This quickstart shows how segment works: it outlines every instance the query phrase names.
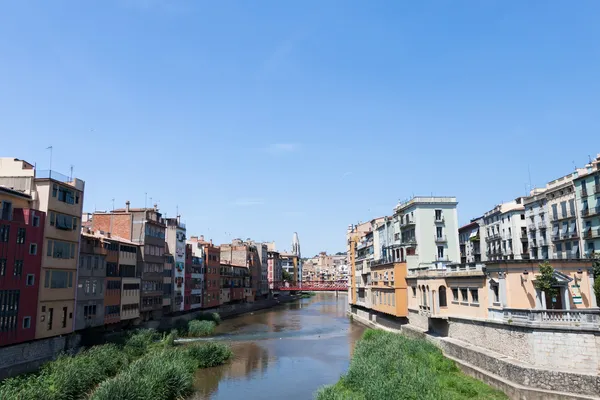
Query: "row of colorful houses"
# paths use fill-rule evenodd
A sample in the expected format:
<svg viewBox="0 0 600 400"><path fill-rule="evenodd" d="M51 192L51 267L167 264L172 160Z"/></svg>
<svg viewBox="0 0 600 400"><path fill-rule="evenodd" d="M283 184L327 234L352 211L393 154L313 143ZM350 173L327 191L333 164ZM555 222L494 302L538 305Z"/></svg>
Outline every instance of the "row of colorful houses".
<svg viewBox="0 0 600 400"><path fill-rule="evenodd" d="M125 207L104 212L83 213L85 181L54 172L37 170L33 164L14 158L0 158L0 346L67 334L75 331L106 326L131 325L143 321L195 310L217 308L227 303L252 302L269 296L281 286L283 265L300 265L300 254L277 252L274 244L237 239L219 246L201 236L187 237L187 230L180 217L164 218L157 207L133 208L127 201Z"/></svg>

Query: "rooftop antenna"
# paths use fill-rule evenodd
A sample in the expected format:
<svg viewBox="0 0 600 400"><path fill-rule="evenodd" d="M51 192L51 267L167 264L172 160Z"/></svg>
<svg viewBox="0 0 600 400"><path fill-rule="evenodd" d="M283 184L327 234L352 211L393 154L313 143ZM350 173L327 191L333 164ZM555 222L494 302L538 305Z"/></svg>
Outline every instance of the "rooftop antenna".
<svg viewBox="0 0 600 400"><path fill-rule="evenodd" d="M590 155L588 155L588 159L590 164L592 163L592 159Z"/></svg>
<svg viewBox="0 0 600 400"><path fill-rule="evenodd" d="M70 180L72 183L73 179L73 169L74 167L71 163L70 168Z"/></svg>
<svg viewBox="0 0 600 400"><path fill-rule="evenodd" d="M115 203L115 198L112 198L112 210L113 212L115 208L114 201Z"/></svg>
<svg viewBox="0 0 600 400"><path fill-rule="evenodd" d="M145 199L144 208L147 208L147 192L145 192Z"/></svg>

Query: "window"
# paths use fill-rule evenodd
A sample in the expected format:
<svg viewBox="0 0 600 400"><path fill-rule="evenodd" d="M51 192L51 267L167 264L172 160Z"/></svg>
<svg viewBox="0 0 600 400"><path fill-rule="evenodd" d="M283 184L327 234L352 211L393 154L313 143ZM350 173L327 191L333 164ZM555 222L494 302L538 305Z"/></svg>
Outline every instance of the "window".
<svg viewBox="0 0 600 400"><path fill-rule="evenodd" d="M457 288L452 288L453 300L453 301L458 302L459 300L459 292Z"/></svg>
<svg viewBox="0 0 600 400"><path fill-rule="evenodd" d="M17 323L19 306L20 292L19 290L0 290L0 332L12 331L17 329Z"/></svg>
<svg viewBox="0 0 600 400"><path fill-rule="evenodd" d="M470 289L471 293L472 303L479 303L478 294L478 289Z"/></svg>
<svg viewBox="0 0 600 400"><path fill-rule="evenodd" d="M35 243L31 243L29 249L29 254L32 255L36 255L37 253L37 244Z"/></svg>
<svg viewBox="0 0 600 400"><path fill-rule="evenodd" d="M8 225L4 225L0 226L0 242L8 242L9 238L10 230L10 226Z"/></svg>
<svg viewBox="0 0 600 400"><path fill-rule="evenodd" d="M16 243L19 244L24 244L25 242L26 229L24 228L18 228L17 235Z"/></svg>
<svg viewBox="0 0 600 400"><path fill-rule="evenodd" d="M13 272L13 276L20 278L22 276L23 264L23 260L15 260Z"/></svg>
<svg viewBox="0 0 600 400"><path fill-rule="evenodd" d="M493 296L494 298L494 303L499 303L499 286L497 285L492 285Z"/></svg>
<svg viewBox="0 0 600 400"><path fill-rule="evenodd" d="M7 260L3 258L0 258L0 276L5 276L6 272L6 270Z"/></svg>
<svg viewBox="0 0 600 400"><path fill-rule="evenodd" d="M441 221L442 219L442 210L435 210L435 220L437 221Z"/></svg>
<svg viewBox="0 0 600 400"><path fill-rule="evenodd" d="M55 218L53 212L51 212L51 225L55 224L57 229L66 230L75 230L77 227L77 218L69 215L61 214L57 213Z"/></svg>
<svg viewBox="0 0 600 400"><path fill-rule="evenodd" d="M62 323L62 327L65 328L66 328L67 324L67 311L68 311L67 307L63 307Z"/></svg>
<svg viewBox="0 0 600 400"><path fill-rule="evenodd" d="M46 271L46 278L45 287L48 287L48 278L50 281L50 288L54 289L58 289L71 288L72 284L73 272L69 271L58 271L54 270L52 271Z"/></svg>
<svg viewBox="0 0 600 400"><path fill-rule="evenodd" d="M56 197L57 195L58 186L57 184L53 184L52 195L52 197Z"/></svg>
<svg viewBox="0 0 600 400"><path fill-rule="evenodd" d="M437 248L438 254L438 258L443 258L444 256L444 247L442 246L438 246Z"/></svg>
<svg viewBox="0 0 600 400"><path fill-rule="evenodd" d="M6 201L0 202L2 205L0 216L0 219L5 220L11 220L12 218L12 203L8 201L4 200Z"/></svg>
<svg viewBox="0 0 600 400"><path fill-rule="evenodd" d="M464 302L468 302L468 290L466 289L460 289L461 293L461 301Z"/></svg>
<svg viewBox="0 0 600 400"><path fill-rule="evenodd" d="M566 201L564 201L560 203L561 209L562 217L566 217L567 215L567 205Z"/></svg>
<svg viewBox="0 0 600 400"><path fill-rule="evenodd" d="M48 243L47 255L55 258L64 259L75 258L75 243L64 242L55 240L49 240Z"/></svg>
<svg viewBox="0 0 600 400"><path fill-rule="evenodd" d="M100 257L96 256L94 258L94 269L98 269L99 265L99 258Z"/></svg>
<svg viewBox="0 0 600 400"><path fill-rule="evenodd" d="M442 227L436 227L436 232L437 238L442 238L443 236L443 232Z"/></svg>
<svg viewBox="0 0 600 400"><path fill-rule="evenodd" d="M52 330L53 320L53 308L49 308L48 311L48 325L47 329L50 330Z"/></svg>
<svg viewBox="0 0 600 400"><path fill-rule="evenodd" d="M40 217L36 215L33 215L33 218L32 223L33 227L39 227L40 225Z"/></svg>
<svg viewBox="0 0 600 400"><path fill-rule="evenodd" d="M22 325L23 329L29 329L31 326L31 317L27 316L23 318L23 322Z"/></svg>
<svg viewBox="0 0 600 400"><path fill-rule="evenodd" d="M445 286L440 286L439 289L439 306L442 307L447 307L447 303L446 290Z"/></svg>
<svg viewBox="0 0 600 400"><path fill-rule="evenodd" d="M60 186L58 188L58 194L57 199L62 202L64 202L68 204L75 204L75 198L74 191L64 187ZM53 198L57 196L54 196L55 192L53 187ZM77 199L78 201L78 197L77 195Z"/></svg>
<svg viewBox="0 0 600 400"><path fill-rule="evenodd" d="M26 285L29 286L33 286L35 283L35 275L33 274L28 274L26 278Z"/></svg>

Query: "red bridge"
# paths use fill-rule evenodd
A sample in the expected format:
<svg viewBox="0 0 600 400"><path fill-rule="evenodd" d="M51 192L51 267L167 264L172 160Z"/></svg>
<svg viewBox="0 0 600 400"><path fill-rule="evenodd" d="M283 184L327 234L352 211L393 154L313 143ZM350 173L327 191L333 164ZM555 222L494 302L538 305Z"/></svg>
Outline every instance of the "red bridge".
<svg viewBox="0 0 600 400"><path fill-rule="evenodd" d="M292 282L282 281L284 282L271 282L273 289L283 291L348 291L348 284L346 280L341 281L314 281Z"/></svg>

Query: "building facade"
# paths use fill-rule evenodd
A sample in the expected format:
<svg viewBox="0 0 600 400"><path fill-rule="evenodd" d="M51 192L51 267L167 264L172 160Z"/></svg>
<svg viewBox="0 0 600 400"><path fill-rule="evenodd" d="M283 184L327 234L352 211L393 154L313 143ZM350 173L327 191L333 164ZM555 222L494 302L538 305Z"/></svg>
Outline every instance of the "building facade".
<svg viewBox="0 0 600 400"><path fill-rule="evenodd" d="M487 260L487 255L482 249L481 243L485 243L485 230L480 228L483 223L482 218L475 218L470 223L459 228L459 238L460 262L464 264L469 263L479 263Z"/></svg>
<svg viewBox="0 0 600 400"><path fill-rule="evenodd" d="M600 253L600 154L595 160L586 166L585 172L575 178L574 183L578 213L578 220L581 231L581 249L584 256L590 258Z"/></svg>
<svg viewBox="0 0 600 400"><path fill-rule="evenodd" d="M282 269L282 263L279 252L270 250L267 254L268 258L268 281L270 290L275 290L279 289L279 285L283 282Z"/></svg>
<svg viewBox="0 0 600 400"><path fill-rule="evenodd" d="M395 260L402 262L406 261L408 270L415 269L442 268L450 262L459 262L460 258L458 235L458 227L456 206L457 202L455 197L414 197L408 201L400 203L394 210L394 238Z"/></svg>
<svg viewBox="0 0 600 400"><path fill-rule="evenodd" d="M486 238L486 255L488 259L493 261L504 260L514 260L529 259L529 239L527 233L525 214L525 210L523 202L524 198L520 197L512 201L498 205L484 214L483 220Z"/></svg>
<svg viewBox="0 0 600 400"><path fill-rule="evenodd" d="M7 186L32 196L34 208L47 214L44 229L44 241L42 251L42 265L39 290L36 330L36 339L71 333L74 328L74 315L76 278L78 263L78 254L85 183L79 179L65 176L54 171L38 171L32 164L13 158L0 158L0 185Z"/></svg>
<svg viewBox="0 0 600 400"><path fill-rule="evenodd" d="M163 278L165 258L165 238L166 226L161 214L156 206L152 208L130 208L130 204L126 201L126 207L122 209L117 209L110 212L97 212L93 214L92 225L94 230L101 230L105 232L109 232L114 236L122 237L138 245L140 250L136 272L141 279L141 294L140 315L144 320L161 318L163 308Z"/></svg>
<svg viewBox="0 0 600 400"><path fill-rule="evenodd" d="M82 233L79 258L79 266L77 276L77 287L75 329L80 330L104 325L105 315L105 308L104 299L106 291L105 285L106 275L106 257L109 251L105 247L101 237L88 233ZM110 314L120 315L120 306L117 302L117 305L111 305L108 310ZM117 285L115 289L120 293L120 282L116 281ZM113 288L111 283L111 292Z"/></svg>
<svg viewBox="0 0 600 400"><path fill-rule="evenodd" d="M44 238L45 213L33 208L32 196L0 185L0 346L8 345L33 340L35 336L37 320L38 294L42 260L42 250Z"/></svg>
<svg viewBox="0 0 600 400"><path fill-rule="evenodd" d="M165 219L166 225L166 241L167 251L173 259L173 267L170 275L172 278L172 291L171 308L173 312L183 311L184 309L185 274L186 228L185 224L181 223L180 216L176 218L169 218Z"/></svg>

